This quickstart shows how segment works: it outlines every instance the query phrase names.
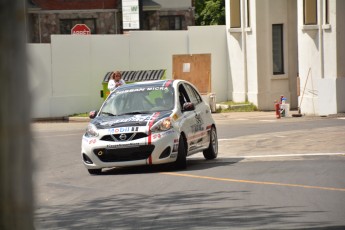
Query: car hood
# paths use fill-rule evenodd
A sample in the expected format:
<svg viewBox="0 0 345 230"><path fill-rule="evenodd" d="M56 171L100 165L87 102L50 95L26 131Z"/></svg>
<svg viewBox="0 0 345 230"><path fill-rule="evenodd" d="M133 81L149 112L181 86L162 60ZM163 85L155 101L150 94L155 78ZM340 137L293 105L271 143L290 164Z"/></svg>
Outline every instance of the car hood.
<svg viewBox="0 0 345 230"><path fill-rule="evenodd" d="M170 116L172 113L172 111L163 111L161 112L147 113L131 115L108 116L98 116L91 121L91 123L95 125L98 129L102 129L119 127L136 126L147 126L155 124L155 123L163 118Z"/></svg>

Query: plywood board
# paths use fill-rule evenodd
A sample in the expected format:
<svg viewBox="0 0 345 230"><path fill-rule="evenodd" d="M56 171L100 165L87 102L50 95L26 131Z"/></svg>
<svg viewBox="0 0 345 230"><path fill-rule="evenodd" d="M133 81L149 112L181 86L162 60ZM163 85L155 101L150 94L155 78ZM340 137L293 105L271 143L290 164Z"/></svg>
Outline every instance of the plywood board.
<svg viewBox="0 0 345 230"><path fill-rule="evenodd" d="M190 82L197 87L200 93L206 94L211 92L211 54L194 54L190 55L173 55L173 79L182 79Z"/></svg>

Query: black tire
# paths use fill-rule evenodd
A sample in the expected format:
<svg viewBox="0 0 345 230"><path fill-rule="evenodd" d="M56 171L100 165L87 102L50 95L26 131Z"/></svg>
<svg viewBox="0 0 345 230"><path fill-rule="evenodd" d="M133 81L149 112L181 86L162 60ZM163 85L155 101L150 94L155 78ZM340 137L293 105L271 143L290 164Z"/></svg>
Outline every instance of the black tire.
<svg viewBox="0 0 345 230"><path fill-rule="evenodd" d="M216 128L213 125L210 132L210 141L209 146L205 151L204 149L203 154L205 158L205 159L209 160L214 159L217 157L218 153L218 141Z"/></svg>
<svg viewBox="0 0 345 230"><path fill-rule="evenodd" d="M185 142L183 137L182 135L179 139L179 143L178 150L177 158L174 164L175 168L180 170L188 168L187 167L187 161L186 156L187 158L187 153L185 145Z"/></svg>
<svg viewBox="0 0 345 230"><path fill-rule="evenodd" d="M89 174L94 175L100 175L102 171L102 169L88 169Z"/></svg>

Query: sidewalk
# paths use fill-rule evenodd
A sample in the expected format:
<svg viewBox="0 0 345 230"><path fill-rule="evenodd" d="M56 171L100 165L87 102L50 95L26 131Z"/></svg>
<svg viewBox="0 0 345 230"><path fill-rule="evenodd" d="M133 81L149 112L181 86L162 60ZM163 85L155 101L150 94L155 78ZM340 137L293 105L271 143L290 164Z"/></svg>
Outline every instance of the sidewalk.
<svg viewBox="0 0 345 230"><path fill-rule="evenodd" d="M216 113L212 113L212 115L215 120L234 119L239 119L244 118L242 119L255 118L268 119L272 118L276 119L274 111L254 111L252 112L238 112Z"/></svg>
<svg viewBox="0 0 345 230"><path fill-rule="evenodd" d="M254 111L252 112L239 112L217 113L213 113L212 116L216 122L228 122L232 121L232 122L236 121L241 122L239 121L248 122L256 122L260 121L265 122L292 122L296 121L321 119L321 117L319 116L310 116L292 117L292 114L297 114L297 111L290 112L290 114L286 117L282 117L278 120L276 117L275 111Z"/></svg>
<svg viewBox="0 0 345 230"><path fill-rule="evenodd" d="M279 119L277 119L274 111L254 111L252 112L234 112L212 113L212 117L213 117L215 121L239 120L263 120L267 121L272 120L291 121L295 120L316 119L320 119L323 117L317 116L312 116L292 117L292 114L297 114L297 111L291 111L288 117L283 117ZM72 122L87 122L91 120L87 117L65 117L61 120ZM337 114L333 116L341 117L345 117L345 114Z"/></svg>

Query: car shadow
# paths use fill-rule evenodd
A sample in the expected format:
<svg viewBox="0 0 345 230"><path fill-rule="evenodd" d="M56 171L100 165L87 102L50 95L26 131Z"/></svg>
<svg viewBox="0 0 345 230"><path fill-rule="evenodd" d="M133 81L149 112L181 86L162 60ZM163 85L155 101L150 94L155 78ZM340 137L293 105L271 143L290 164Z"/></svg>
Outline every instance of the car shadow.
<svg viewBox="0 0 345 230"><path fill-rule="evenodd" d="M183 171L184 172L201 170L208 169L216 167L225 166L229 166L237 163L243 160L245 158L219 158L212 160L206 160L203 158L187 158L187 168L183 170L176 169L173 164L149 165L141 166L119 167L114 168L104 169L100 175L114 175L137 174L147 174L152 173L173 172L179 172Z"/></svg>

